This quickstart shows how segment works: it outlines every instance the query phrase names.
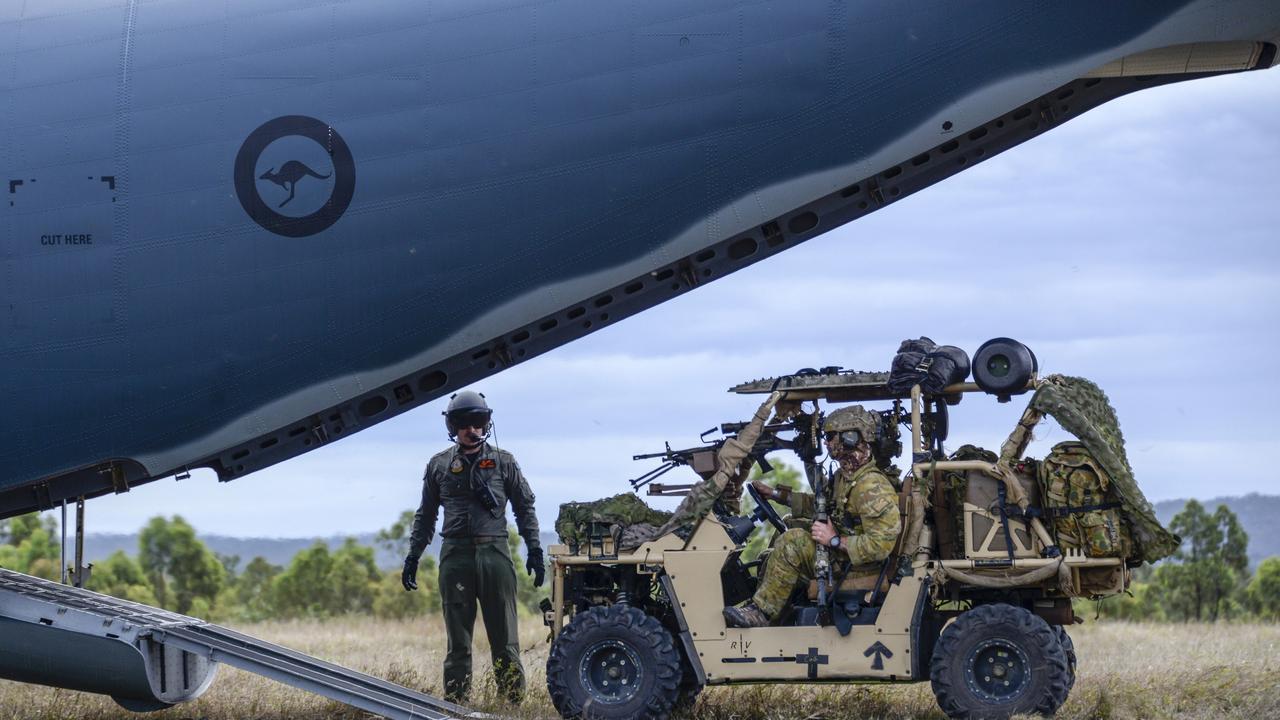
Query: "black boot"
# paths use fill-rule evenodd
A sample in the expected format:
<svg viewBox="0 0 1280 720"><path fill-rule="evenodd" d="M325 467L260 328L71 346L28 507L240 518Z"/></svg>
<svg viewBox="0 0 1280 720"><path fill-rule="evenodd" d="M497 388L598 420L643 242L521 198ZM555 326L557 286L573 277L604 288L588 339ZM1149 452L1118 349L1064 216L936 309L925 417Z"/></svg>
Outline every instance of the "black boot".
<svg viewBox="0 0 1280 720"><path fill-rule="evenodd" d="M742 606L731 606L724 608L723 613L728 627L737 628L765 627L770 625L770 618L750 600Z"/></svg>

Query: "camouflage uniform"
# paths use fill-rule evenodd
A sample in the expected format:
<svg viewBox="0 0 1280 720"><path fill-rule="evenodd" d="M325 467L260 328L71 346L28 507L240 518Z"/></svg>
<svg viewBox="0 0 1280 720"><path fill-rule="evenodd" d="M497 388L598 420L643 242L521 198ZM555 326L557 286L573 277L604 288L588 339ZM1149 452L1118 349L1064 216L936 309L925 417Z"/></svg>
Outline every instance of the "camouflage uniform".
<svg viewBox="0 0 1280 720"><path fill-rule="evenodd" d="M539 528L534 508L535 498L511 453L486 444L476 453L468 456L456 445L432 457L424 471L422 502L414 516L409 555L419 557L432 538L439 509L444 506L439 579L448 644L444 667L445 694L454 701L465 700L470 690L472 633L479 603L489 641L496 680L500 689L515 700L524 694L524 672L520 661L516 607L516 578L507 541L506 503L510 499L518 530L531 554L540 554ZM473 488L482 483L491 490L498 506L493 510L487 509Z"/></svg>
<svg viewBox="0 0 1280 720"><path fill-rule="evenodd" d="M889 478L871 461L852 471L842 471L837 475L830 516L841 541L841 550L832 552L833 565L839 558L851 564L848 577L879 574L882 562L889 556L901 531L897 494ZM816 545L807 529L791 529L779 537L767 562L765 573L753 598L754 605L772 620L779 616L795 588L814 578ZM815 499L812 494L792 492L790 502L794 516L810 518L814 515Z"/></svg>

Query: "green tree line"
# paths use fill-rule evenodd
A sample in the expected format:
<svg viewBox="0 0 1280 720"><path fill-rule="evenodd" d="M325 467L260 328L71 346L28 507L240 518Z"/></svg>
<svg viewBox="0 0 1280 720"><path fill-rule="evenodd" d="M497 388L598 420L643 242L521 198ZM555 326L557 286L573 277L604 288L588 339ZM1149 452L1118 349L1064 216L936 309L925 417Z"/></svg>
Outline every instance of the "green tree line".
<svg viewBox="0 0 1280 720"><path fill-rule="evenodd" d="M118 551L92 568L88 589L206 619L255 621L270 618L323 617L362 613L383 618L407 618L440 611L435 558L422 558L417 593L402 590L399 570L379 570L374 560L374 549L350 539L333 551L321 541L295 555L287 566L277 566L258 556L240 568L241 558L215 555L198 537L193 527L179 516L152 518L141 532L136 557ZM1153 566L1138 567L1128 593L1092 603L1080 601L1079 614L1135 621L1209 621L1256 619L1280 622L1280 557L1267 558L1250 574L1247 559L1248 537L1233 512L1223 505L1211 512L1192 499L1169 525L1184 541L1174 556ZM0 566L55 581L61 576L58 526L52 517L31 514L0 522ZM413 512L405 511L391 526L378 532L374 541L397 556L406 554ZM547 588L535 589L528 574L518 570L518 606L534 615ZM780 464L766 481L800 487L804 484L799 472ZM756 532L744 553L744 560L754 559L765 547L768 533ZM520 557L518 535L509 527L511 556ZM744 511L750 511L750 498L744 498Z"/></svg>
<svg viewBox="0 0 1280 720"><path fill-rule="evenodd" d="M295 555L287 566L277 566L258 556L240 568L242 558L215 554L197 536L195 529L181 517L153 517L141 531L137 555L118 551L92 567L86 589L215 621L257 621L273 618L328 617L353 614L390 618L409 618L441 611L435 557L424 556L420 563L417 592L406 592L401 585L399 569L383 571L376 566L374 548L359 544L351 537L335 550L320 541ZM61 577L58 525L52 517L31 514L0 522L0 567L56 581ZM402 556L407 548L412 511L405 511L393 525L377 533L376 542ZM519 607L533 614L545 592L532 586L532 580L525 572L517 572ZM518 557L519 539L513 527L508 532L513 559Z"/></svg>
<svg viewBox="0 0 1280 720"><path fill-rule="evenodd" d="M1170 529L1182 538L1182 544L1173 556L1151 566L1136 569L1128 593L1096 602L1096 614L1101 617L1138 621L1169 621L1176 622L1256 619L1280 622L1280 557L1266 558L1251 575L1248 568L1248 537L1234 513L1224 505L1220 505L1211 513L1197 500L1192 500L1170 521Z"/></svg>

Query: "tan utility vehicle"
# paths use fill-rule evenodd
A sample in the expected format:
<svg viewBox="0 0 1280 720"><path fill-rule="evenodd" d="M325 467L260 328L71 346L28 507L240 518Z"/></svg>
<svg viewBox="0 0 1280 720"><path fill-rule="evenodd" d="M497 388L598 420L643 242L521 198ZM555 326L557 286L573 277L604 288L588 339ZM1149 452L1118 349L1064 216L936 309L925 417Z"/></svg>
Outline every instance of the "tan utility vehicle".
<svg viewBox="0 0 1280 720"><path fill-rule="evenodd" d="M733 392L770 394L753 422L723 426L731 440L693 450L664 452L668 468L687 463L704 479L691 486L649 484L650 494L688 494L682 507L659 528L664 512L644 525L587 504L562 507L561 543L549 549L554 569L553 596L543 607L554 639L546 669L552 703L566 717L661 718L690 705L703 686L745 683L884 682L930 681L941 708L952 717L1001 717L1028 712L1051 714L1064 702L1074 680L1075 653L1064 627L1075 621L1071 597L1099 597L1124 591L1143 540L1149 560L1164 537L1129 510L1150 511L1135 488L1123 488L1114 476L1129 471L1112 413L1100 391L1084 399L1076 390L1093 383L1073 378L1035 378L1034 356L1020 344L1006 341L1003 354L977 353L974 383L953 383L931 396L916 385L904 396L889 389L889 373L843 373L836 368L740 385ZM878 579L795 591L791 607L774 627L727 628L722 609L751 597L769 555L744 563L740 557L756 522L784 532L786 522L746 484L757 504L748 518L730 512L722 488L741 487L742 469L771 450L796 450L812 479L822 477L809 433L821 417L819 405L858 402L873 408L876 402L892 405L882 413L881 463L900 446L898 427L910 427L910 470L902 480L900 498L903 534ZM966 395L986 392L1004 399L1034 389L1037 393L998 455L967 446L960 454L942 455L950 408ZM1068 464L1023 459L1031 429L1047 409L1068 431L1093 436L1089 454L1076 444ZM1083 471L1103 494L1082 505L1070 481ZM1089 542L1085 516L1113 524L1101 549ZM1072 408L1091 422L1065 419ZM659 472L632 481L643 485Z"/></svg>

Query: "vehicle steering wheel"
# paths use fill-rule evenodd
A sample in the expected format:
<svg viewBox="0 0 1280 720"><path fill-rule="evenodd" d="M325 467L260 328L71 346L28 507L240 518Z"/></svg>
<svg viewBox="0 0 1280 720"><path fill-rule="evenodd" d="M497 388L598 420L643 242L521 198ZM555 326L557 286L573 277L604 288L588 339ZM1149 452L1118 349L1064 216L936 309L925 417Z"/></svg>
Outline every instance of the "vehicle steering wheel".
<svg viewBox="0 0 1280 720"><path fill-rule="evenodd" d="M785 533L787 528L774 507L758 493L754 485L747 483L746 488L749 494L756 504L750 516L753 519L767 522L774 527L778 533Z"/></svg>

